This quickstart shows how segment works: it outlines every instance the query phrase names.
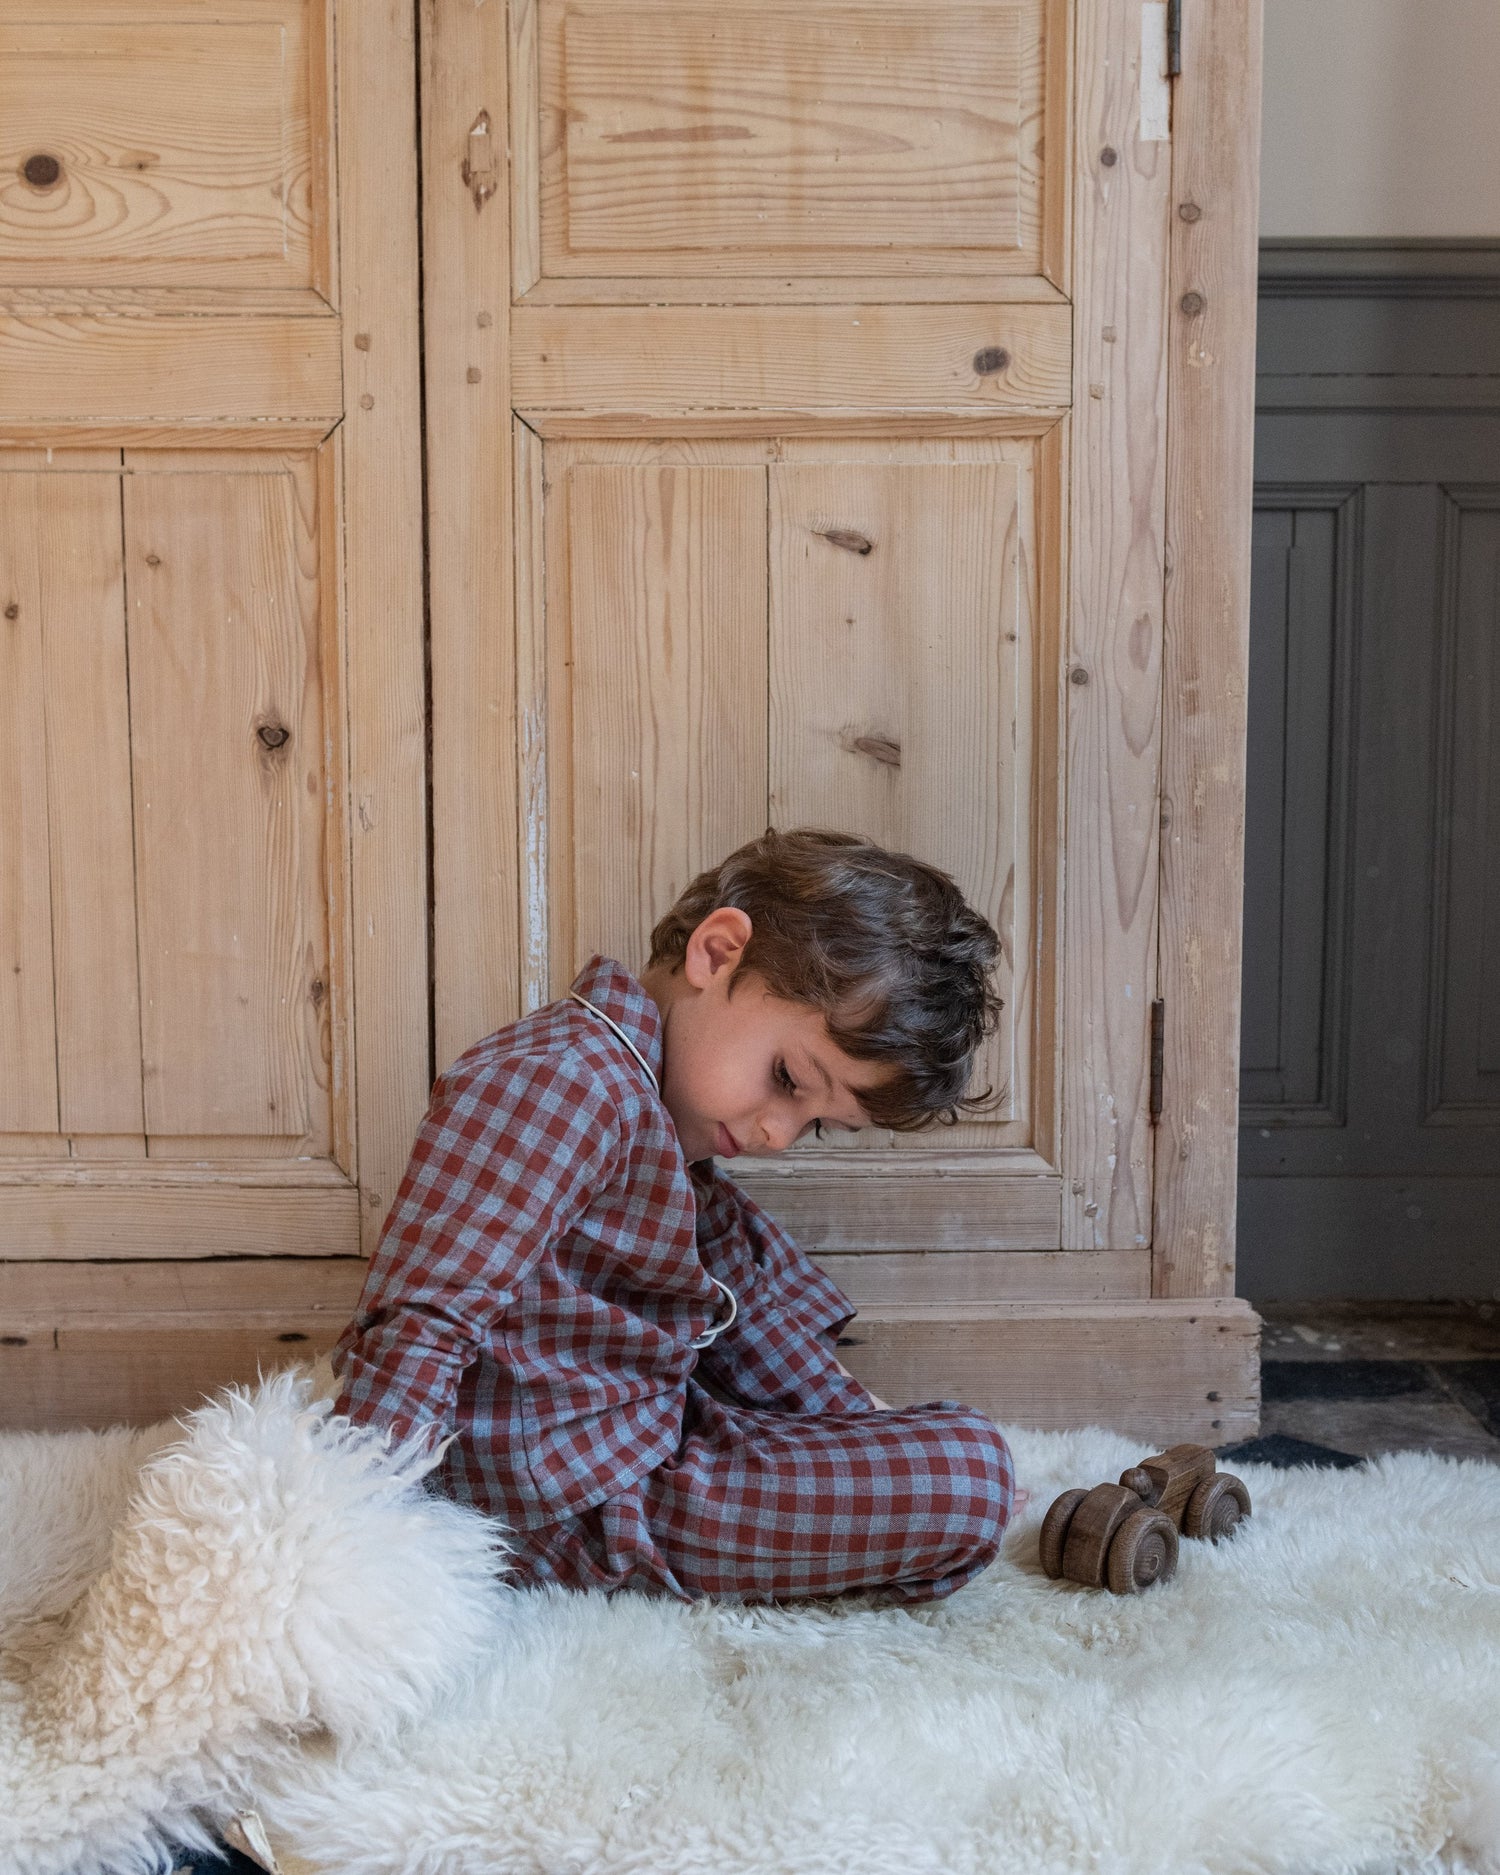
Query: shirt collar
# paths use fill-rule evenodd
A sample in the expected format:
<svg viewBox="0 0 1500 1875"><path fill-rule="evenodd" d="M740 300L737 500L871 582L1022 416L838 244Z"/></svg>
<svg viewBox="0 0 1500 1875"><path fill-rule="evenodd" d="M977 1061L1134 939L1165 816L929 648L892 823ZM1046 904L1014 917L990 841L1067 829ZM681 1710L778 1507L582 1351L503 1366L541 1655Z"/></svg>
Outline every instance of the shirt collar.
<svg viewBox="0 0 1500 1875"><path fill-rule="evenodd" d="M630 1039L647 1062L660 1085L663 1073L663 1041L661 1017L656 1004L640 982L616 960L596 954L573 981L570 990L610 1018Z"/></svg>

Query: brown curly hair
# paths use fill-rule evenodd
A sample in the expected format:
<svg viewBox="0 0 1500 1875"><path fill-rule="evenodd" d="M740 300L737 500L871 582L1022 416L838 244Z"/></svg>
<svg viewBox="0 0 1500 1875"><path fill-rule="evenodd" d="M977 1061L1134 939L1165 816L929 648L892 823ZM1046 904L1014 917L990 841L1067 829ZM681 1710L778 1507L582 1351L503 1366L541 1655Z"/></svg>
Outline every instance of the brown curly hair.
<svg viewBox="0 0 1500 1875"><path fill-rule="evenodd" d="M889 1064L896 1073L859 1097L873 1124L903 1132L994 1104L991 1091L966 1095L976 1049L996 1025L1002 1002L989 977L1001 949L994 928L967 904L951 877L930 864L850 834L808 828L764 833L694 879L652 931L650 965L680 966L693 930L712 910L729 905L747 913L753 929L740 965L759 974L774 996L819 1008L835 1044L852 1058Z"/></svg>

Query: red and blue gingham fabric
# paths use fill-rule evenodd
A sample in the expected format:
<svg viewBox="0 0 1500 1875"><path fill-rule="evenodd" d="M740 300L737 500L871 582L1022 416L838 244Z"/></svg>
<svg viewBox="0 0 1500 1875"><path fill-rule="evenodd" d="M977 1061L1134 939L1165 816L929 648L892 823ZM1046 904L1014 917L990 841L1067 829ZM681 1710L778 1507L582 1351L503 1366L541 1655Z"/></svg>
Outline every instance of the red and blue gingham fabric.
<svg viewBox="0 0 1500 1875"><path fill-rule="evenodd" d="M655 1588L671 1593L815 1594L889 1583L914 1596L945 1592L994 1555L1014 1490L1008 1450L990 1422L948 1403L883 1413L837 1363L834 1336L855 1312L845 1296L712 1161L686 1166L671 1118L633 1055L596 1014L564 999L477 1043L439 1078L352 1321L334 1351L342 1412L393 1431L452 1438L437 1476L446 1490L513 1526L516 1579ZM660 1077L663 1039L655 1003L623 966L596 956L573 989L620 1027ZM704 1349L690 1346L724 1317L716 1277L736 1295L738 1319Z"/></svg>

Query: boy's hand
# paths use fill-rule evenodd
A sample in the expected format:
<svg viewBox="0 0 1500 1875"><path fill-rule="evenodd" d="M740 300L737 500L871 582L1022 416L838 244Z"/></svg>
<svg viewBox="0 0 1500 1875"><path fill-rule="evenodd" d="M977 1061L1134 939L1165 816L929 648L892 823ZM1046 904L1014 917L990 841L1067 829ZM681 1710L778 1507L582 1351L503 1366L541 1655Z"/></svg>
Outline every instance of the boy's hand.
<svg viewBox="0 0 1500 1875"><path fill-rule="evenodd" d="M1013 1494L1012 1508L1011 1513L1012 1517L1018 1516L1025 1510L1031 1495L1028 1489L1017 1487Z"/></svg>

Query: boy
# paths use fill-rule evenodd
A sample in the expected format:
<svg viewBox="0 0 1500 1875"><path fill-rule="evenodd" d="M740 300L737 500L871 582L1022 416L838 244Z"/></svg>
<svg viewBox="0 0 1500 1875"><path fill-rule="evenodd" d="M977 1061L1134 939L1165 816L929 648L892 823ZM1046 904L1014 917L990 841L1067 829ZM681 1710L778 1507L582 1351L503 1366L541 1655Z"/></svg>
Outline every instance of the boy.
<svg viewBox="0 0 1500 1875"><path fill-rule="evenodd" d="M335 1350L340 1410L403 1435L453 1436L438 1476L445 1489L511 1526L513 1581L769 1600L879 1588L912 1602L950 1593L994 1559L1016 1495L1009 1448L989 1420L948 1402L892 1411L867 1392L835 1358L836 1336L855 1311L839 1290L712 1161L781 1151L821 1126L911 1128L978 1103L964 1096L974 1053L1000 1006L989 980L999 942L943 872L848 835L769 831L693 881L654 931L642 979L596 955L565 997L474 1045L439 1079L353 1321Z"/></svg>

